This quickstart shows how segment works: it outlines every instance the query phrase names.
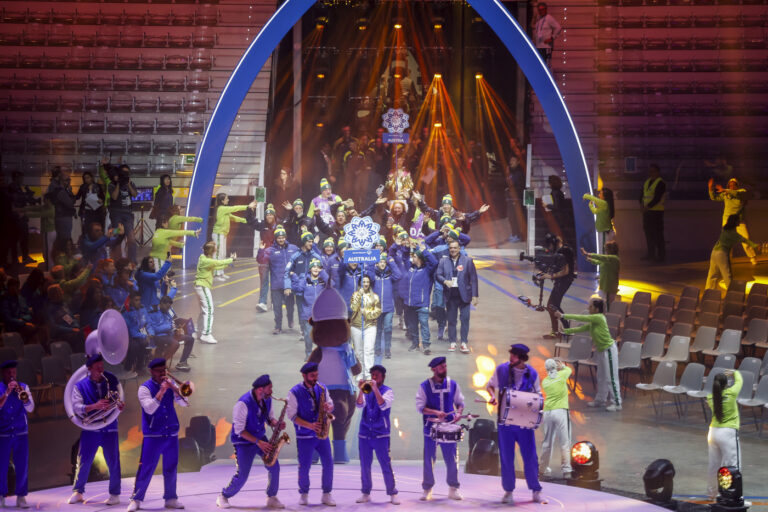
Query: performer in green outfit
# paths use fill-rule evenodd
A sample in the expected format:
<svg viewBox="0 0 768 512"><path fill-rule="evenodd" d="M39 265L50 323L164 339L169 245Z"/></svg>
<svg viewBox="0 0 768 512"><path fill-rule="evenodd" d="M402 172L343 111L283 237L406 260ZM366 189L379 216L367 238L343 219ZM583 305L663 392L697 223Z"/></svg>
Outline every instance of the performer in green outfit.
<svg viewBox="0 0 768 512"><path fill-rule="evenodd" d="M212 328L214 317L214 309L211 291L214 271L221 269L233 263L237 256L236 253L232 253L229 259L216 259L214 256L217 248L215 242L207 242L203 247L203 253L199 258L197 266L195 285L195 290L200 301L201 311L201 319L197 322L201 330L200 339L201 343L216 344L217 340L212 336Z"/></svg>
<svg viewBox="0 0 768 512"><path fill-rule="evenodd" d="M216 258L222 260L226 257L227 239L229 232L231 222L248 223L245 218L233 214L250 208L255 209L258 204L254 201L246 205L239 205L229 206L229 196L225 193L220 193L216 195L216 204L215 221L212 233L212 237L217 247ZM215 276L216 280L225 280L230 278L224 272L223 267L215 269Z"/></svg>
<svg viewBox="0 0 768 512"><path fill-rule="evenodd" d="M581 251L590 263L598 265L599 269L599 289L605 296L608 308L618 295L620 263L619 258L619 249L616 241L609 241L604 244L605 254L588 253L582 246Z"/></svg>

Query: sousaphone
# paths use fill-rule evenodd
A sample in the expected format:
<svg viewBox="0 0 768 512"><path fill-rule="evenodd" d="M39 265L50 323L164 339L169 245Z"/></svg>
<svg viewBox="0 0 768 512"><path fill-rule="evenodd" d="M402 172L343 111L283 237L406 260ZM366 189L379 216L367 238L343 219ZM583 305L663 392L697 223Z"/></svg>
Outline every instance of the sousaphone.
<svg viewBox="0 0 768 512"><path fill-rule="evenodd" d="M89 334L85 343L87 355L101 353L107 363L114 365L120 364L126 356L129 344L129 335L127 326L121 314L117 310L109 309L102 313L96 330ZM66 412L70 420L79 427L85 430L97 430L106 426L113 422L120 413L119 403L124 402L124 394L122 389L109 390L107 398L113 402L105 411L96 411L91 414L84 416L75 413L72 398L73 392L77 383L88 375L87 367L83 365L72 374L66 386L63 399Z"/></svg>

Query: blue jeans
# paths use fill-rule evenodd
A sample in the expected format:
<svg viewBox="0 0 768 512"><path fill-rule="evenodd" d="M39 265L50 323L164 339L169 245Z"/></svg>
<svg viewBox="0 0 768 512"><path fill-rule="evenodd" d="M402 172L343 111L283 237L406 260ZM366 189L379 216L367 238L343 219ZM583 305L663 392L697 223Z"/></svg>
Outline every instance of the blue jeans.
<svg viewBox="0 0 768 512"><path fill-rule="evenodd" d="M301 325L304 339L305 343L305 353L307 357L309 356L312 351L313 341L311 336L312 332L312 327L307 320L300 320Z"/></svg>
<svg viewBox="0 0 768 512"><path fill-rule="evenodd" d="M450 296L447 300L448 342L457 342L457 318L461 320L460 339L462 343L468 343L468 337L470 321L470 303L463 302L457 294Z"/></svg>
<svg viewBox="0 0 768 512"><path fill-rule="evenodd" d="M0 437L0 475L0 496L6 496L8 493L8 475L9 461L12 454L15 470L15 482L16 486L15 493L19 498L28 495L28 469L29 447L27 434L20 435L10 435L7 437Z"/></svg>
<svg viewBox="0 0 768 512"><path fill-rule="evenodd" d="M315 437L311 438L297 438L298 466L298 489L300 494L305 494L309 492L310 484L309 474L312 463L312 458L315 450L318 452L322 466L322 471L321 484L323 493L331 493L333 484L333 458L329 439L320 440Z"/></svg>
<svg viewBox="0 0 768 512"><path fill-rule="evenodd" d="M298 318L299 318L299 327L303 338L305 334L305 325L303 321L300 320L303 315L304 305L304 299L303 294L292 293L294 300Z"/></svg>
<svg viewBox="0 0 768 512"><path fill-rule="evenodd" d="M419 332L421 335L421 343L424 348L429 347L430 343L429 318L429 307L416 307L405 305L405 311L406 323L411 342L413 346L419 346Z"/></svg>
<svg viewBox="0 0 768 512"><path fill-rule="evenodd" d="M433 467L436 461L436 451L438 443L431 439L428 435L424 435L423 464L423 477L422 488L427 491L434 486L435 482L433 471ZM451 487L459 488L458 473L458 454L457 443L439 443L447 469L446 482Z"/></svg>
<svg viewBox="0 0 768 512"><path fill-rule="evenodd" d="M294 305L295 301L293 293L286 297L282 288L275 290L271 290L272 301L275 325L275 329L282 329L282 324L283 314L282 308L285 303L288 323L289 328L292 328L293 324Z"/></svg>
<svg viewBox="0 0 768 512"><path fill-rule="evenodd" d="M535 431L512 425L498 425L498 435L501 469L502 485L505 492L513 492L515 487L515 442L519 445L524 466L524 472L528 488L533 491L538 491L542 489L538 479L538 472L539 468L536 447Z"/></svg>
<svg viewBox="0 0 768 512"><path fill-rule="evenodd" d="M394 311L389 311L391 312L382 313L377 320L377 332L375 344L375 355L380 356L382 351L386 354L391 354L392 327Z"/></svg>
<svg viewBox="0 0 768 512"><path fill-rule="evenodd" d="M179 441L177 436L161 436L159 437L143 437L142 447L139 465L135 480L135 486L130 500L143 501L148 487L161 455L163 456L163 463L162 470L164 482L164 489L163 500L177 499L176 487L179 452Z"/></svg>
<svg viewBox="0 0 768 512"><path fill-rule="evenodd" d="M255 456L263 457L263 451L255 444L248 444L238 444L234 446L235 450L237 469L229 484L222 491L222 495L228 499L236 494L240 491L247 481ZM268 475L268 482L266 493L268 497L276 496L279 488L279 462L275 462L273 466L266 468ZM267 441L266 437L261 440Z"/></svg>
<svg viewBox="0 0 768 512"><path fill-rule="evenodd" d="M395 479L392 467L390 455L390 437L371 438L373 439L359 437L359 451L361 474L361 490L362 494L370 494L372 489L372 479L371 470L374 452L380 464L385 484L387 495L394 495L398 493L395 484Z"/></svg>
<svg viewBox="0 0 768 512"><path fill-rule="evenodd" d="M267 264L259 264L258 269L259 273L260 281L259 304L267 304L268 296L270 289L270 273Z"/></svg>
<svg viewBox="0 0 768 512"><path fill-rule="evenodd" d="M77 465L76 480L72 491L84 493L86 484L94 458L99 447L102 447L103 454L109 470L109 495L121 495L121 472L120 465L118 432L103 432L82 430Z"/></svg>

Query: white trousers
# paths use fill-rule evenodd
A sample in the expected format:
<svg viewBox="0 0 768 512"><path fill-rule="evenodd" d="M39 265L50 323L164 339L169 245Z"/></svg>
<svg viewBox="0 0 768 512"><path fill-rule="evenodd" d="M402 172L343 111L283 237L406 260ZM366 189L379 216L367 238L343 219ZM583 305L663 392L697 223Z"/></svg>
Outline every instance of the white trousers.
<svg viewBox="0 0 768 512"><path fill-rule="evenodd" d="M370 379L370 369L374 364L374 350L377 330L375 322L372 326L366 325L364 330L353 326L351 328L351 335L356 356L363 366L362 379Z"/></svg>
<svg viewBox="0 0 768 512"><path fill-rule="evenodd" d="M211 334L214 317L214 306L211 291L209 288L200 286L195 286L195 292L196 292L200 303L201 313L198 321L201 331L200 335L209 335Z"/></svg>
<svg viewBox="0 0 768 512"><path fill-rule="evenodd" d="M738 430L732 428L714 427L710 427L708 434L708 450L709 462L708 467L707 492L708 496L714 496L718 493L717 478L717 473L720 467L727 466L736 467L740 469L740 446L738 434Z"/></svg>
<svg viewBox="0 0 768 512"><path fill-rule="evenodd" d="M213 233L212 236L214 241L216 245L216 258L221 260L227 258L227 236L223 234ZM217 269L213 272L215 276L224 276L224 269Z"/></svg>
<svg viewBox="0 0 768 512"><path fill-rule="evenodd" d="M596 352L595 358L597 365L597 394L595 398L596 402L606 403L610 397L615 405L621 405L621 401L620 384L618 368L618 352L615 342L609 348L601 352Z"/></svg>
<svg viewBox="0 0 768 512"><path fill-rule="evenodd" d="M556 442L560 449L562 473L567 473L572 471L570 463L571 435L571 429L570 418L568 409L555 409L543 411L542 426L544 437L541 447L541 453L539 458L540 472L543 473L548 467L550 460L552 451Z"/></svg>

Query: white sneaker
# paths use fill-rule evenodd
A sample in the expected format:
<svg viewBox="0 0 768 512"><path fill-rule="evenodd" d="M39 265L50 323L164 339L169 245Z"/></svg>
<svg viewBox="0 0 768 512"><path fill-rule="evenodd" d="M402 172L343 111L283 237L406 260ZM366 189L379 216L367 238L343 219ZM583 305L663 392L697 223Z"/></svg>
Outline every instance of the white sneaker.
<svg viewBox="0 0 768 512"><path fill-rule="evenodd" d="M127 512L135 512L140 509L140 504L141 502L137 500L130 500L129 504L127 508Z"/></svg>
<svg viewBox="0 0 768 512"><path fill-rule="evenodd" d="M394 505L400 505L401 503L401 502L397 494L393 494L390 498L390 503Z"/></svg>
<svg viewBox="0 0 768 512"><path fill-rule="evenodd" d="M266 304L264 303L260 303L257 305L257 309L262 312L267 312L268 308Z"/></svg>
<svg viewBox="0 0 768 512"><path fill-rule="evenodd" d="M450 352L455 352L457 347L455 342L452 342L448 350Z"/></svg>
<svg viewBox="0 0 768 512"><path fill-rule="evenodd" d="M299 503L301 505L309 505L308 496L308 494L304 493L305 494L300 494L300 498Z"/></svg>
<svg viewBox="0 0 768 512"><path fill-rule="evenodd" d="M200 342L208 344L216 344L219 342L210 334L204 334L200 336Z"/></svg>
<svg viewBox="0 0 768 512"><path fill-rule="evenodd" d="M458 500L463 500L463 495L460 493L458 488L454 487L449 487L448 498L450 499L460 501Z"/></svg>
<svg viewBox="0 0 768 512"><path fill-rule="evenodd" d="M276 497L278 496L267 497L266 507L269 509L284 509L285 505Z"/></svg>
<svg viewBox="0 0 768 512"><path fill-rule="evenodd" d="M461 343L460 347L460 351L463 353L467 354L470 353L470 350L466 343Z"/></svg>
<svg viewBox="0 0 768 512"><path fill-rule="evenodd" d="M216 500L216 504L218 508L226 509L231 507L230 503L229 503L227 498L222 494L219 494Z"/></svg>
<svg viewBox="0 0 768 512"><path fill-rule="evenodd" d="M183 509L185 508L183 504L177 499L171 499L165 501L165 508L168 509Z"/></svg>
<svg viewBox="0 0 768 512"><path fill-rule="evenodd" d="M67 503L70 504L74 504L84 502L84 497L82 493L75 491L68 500Z"/></svg>
<svg viewBox="0 0 768 512"><path fill-rule="evenodd" d="M332 496L331 493L323 493L322 495L321 502L323 505L330 506L336 506L336 502L334 501Z"/></svg>
<svg viewBox="0 0 768 512"><path fill-rule="evenodd" d="M213 281L222 282L226 281L226 279L222 276L215 276Z"/></svg>
<svg viewBox="0 0 768 512"><path fill-rule="evenodd" d="M371 501L370 494L366 494L364 492L356 501L356 503L367 503Z"/></svg>
<svg viewBox="0 0 768 512"><path fill-rule="evenodd" d="M505 492L501 500L501 503L510 504L514 504L513 493L511 492Z"/></svg>
<svg viewBox="0 0 768 512"><path fill-rule="evenodd" d="M534 503L548 504L547 503L549 502L542 496L541 491L533 491L532 495L532 499Z"/></svg>
<svg viewBox="0 0 768 512"><path fill-rule="evenodd" d="M588 402L587 405L589 407L602 407L606 405L605 402L593 401L592 402Z"/></svg>
<svg viewBox="0 0 768 512"><path fill-rule="evenodd" d="M225 274L221 276L224 280L228 280L232 278L230 277L232 276L228 275Z"/></svg>
<svg viewBox="0 0 768 512"><path fill-rule="evenodd" d="M421 501L431 501L432 499L432 491L433 490L429 489L428 490L424 490L422 495L420 498Z"/></svg>
<svg viewBox="0 0 768 512"><path fill-rule="evenodd" d="M25 496L19 496L18 498L17 496L16 506L19 508L26 509L31 507L29 506L27 502Z"/></svg>
<svg viewBox="0 0 768 512"><path fill-rule="evenodd" d="M620 411L622 410L622 406L621 405L617 405L611 404L613 405L608 405L606 408L607 411L611 412Z"/></svg>
<svg viewBox="0 0 768 512"><path fill-rule="evenodd" d="M118 495L110 495L108 499L106 500L105 504L111 506L120 504L120 496Z"/></svg>

